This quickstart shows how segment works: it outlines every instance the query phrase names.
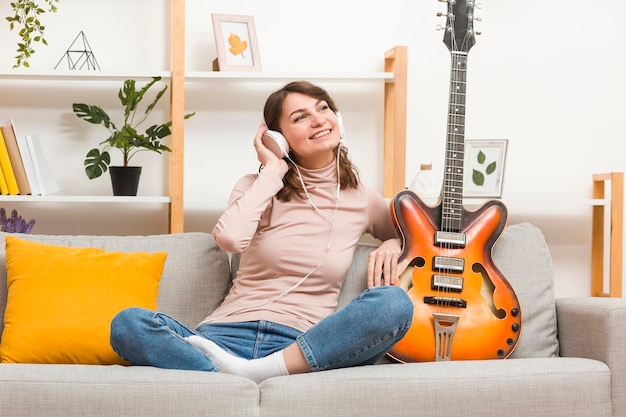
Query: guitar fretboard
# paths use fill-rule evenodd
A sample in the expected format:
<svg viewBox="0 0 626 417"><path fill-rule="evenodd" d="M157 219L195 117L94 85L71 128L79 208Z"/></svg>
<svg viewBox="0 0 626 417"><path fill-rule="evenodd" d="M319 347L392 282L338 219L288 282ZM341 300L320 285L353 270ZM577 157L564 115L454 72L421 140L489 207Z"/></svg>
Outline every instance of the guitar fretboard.
<svg viewBox="0 0 626 417"><path fill-rule="evenodd" d="M441 230L449 232L459 232L461 228L463 209L464 145L465 129L466 93L467 52L452 52L450 90L447 134L442 193L442 209Z"/></svg>

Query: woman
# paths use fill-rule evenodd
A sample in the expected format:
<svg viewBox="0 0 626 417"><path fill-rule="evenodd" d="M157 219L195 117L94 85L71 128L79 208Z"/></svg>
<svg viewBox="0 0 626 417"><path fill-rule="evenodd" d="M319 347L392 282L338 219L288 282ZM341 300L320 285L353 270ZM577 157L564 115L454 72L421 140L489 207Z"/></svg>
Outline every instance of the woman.
<svg viewBox="0 0 626 417"><path fill-rule="evenodd" d="M193 330L160 313L139 309L125 309L114 318L111 328L111 344L120 357L136 365L148 365L166 368L217 371L249 377L259 383L267 377L376 363L406 333L411 323L413 306L405 292L393 284L406 265L398 265L401 243L391 219L387 202L377 193L361 183L345 148L341 144L342 128L335 104L326 91L310 83L301 81L288 84L268 97L264 110L265 124L259 125L253 144L262 167L258 174L244 176L234 187L228 206L213 230L214 239L226 252L241 253L239 271L222 305ZM334 313L341 287L359 239L367 232L384 242L369 255L366 278L368 289L339 312ZM290 148L285 159L275 155L263 142L267 128L282 133Z"/></svg>

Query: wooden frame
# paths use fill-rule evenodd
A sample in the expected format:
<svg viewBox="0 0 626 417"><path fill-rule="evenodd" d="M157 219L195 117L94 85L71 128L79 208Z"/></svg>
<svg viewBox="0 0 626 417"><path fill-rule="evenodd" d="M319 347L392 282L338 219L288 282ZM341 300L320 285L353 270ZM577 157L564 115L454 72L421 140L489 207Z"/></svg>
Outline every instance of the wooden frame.
<svg viewBox="0 0 626 417"><path fill-rule="evenodd" d="M217 52L217 61L218 67L214 70L227 71L261 71L261 64L253 16L216 14L212 14L212 20Z"/></svg>
<svg viewBox="0 0 626 417"><path fill-rule="evenodd" d="M506 155L508 140L503 139L501 140L465 140L464 197L492 197L501 198Z"/></svg>
<svg viewBox="0 0 626 417"><path fill-rule="evenodd" d="M394 80L385 84L384 89L384 158L383 165L384 173L383 196L390 198L406 187L406 133L407 99L408 59L408 46L401 45L386 51L384 58L384 68L386 72L391 72L395 74Z"/></svg>
<svg viewBox="0 0 626 417"><path fill-rule="evenodd" d="M604 285L605 237L605 213L607 209L606 204L594 205L592 216L592 230L591 295L595 297L622 297L622 279L623 223L623 212L624 172L613 172L593 175L593 199L605 199L605 183L610 182L610 194L611 198L608 239L609 249L608 256L609 260L608 283L609 287L607 292Z"/></svg>
<svg viewBox="0 0 626 417"><path fill-rule="evenodd" d="M169 233L180 233L184 231L184 158L185 70L185 0L171 0L171 66L172 76L171 103L172 135L170 141L172 152L170 156L169 183L170 206L169 215ZM384 53L384 71L394 73L394 78L386 81L384 87L384 197L390 197L407 186L405 180L406 160L406 114L408 66L408 46L395 46Z"/></svg>

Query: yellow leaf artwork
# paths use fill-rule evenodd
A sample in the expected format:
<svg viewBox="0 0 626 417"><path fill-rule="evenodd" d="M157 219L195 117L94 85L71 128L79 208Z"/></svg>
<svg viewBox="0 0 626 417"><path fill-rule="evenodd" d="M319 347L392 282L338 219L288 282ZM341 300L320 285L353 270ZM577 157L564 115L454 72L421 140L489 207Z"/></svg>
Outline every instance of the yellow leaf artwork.
<svg viewBox="0 0 626 417"><path fill-rule="evenodd" d="M236 56L240 54L245 58L243 52L247 50L248 46L247 41L242 41L239 36L233 33L230 33L228 41L231 47L229 49L230 53Z"/></svg>

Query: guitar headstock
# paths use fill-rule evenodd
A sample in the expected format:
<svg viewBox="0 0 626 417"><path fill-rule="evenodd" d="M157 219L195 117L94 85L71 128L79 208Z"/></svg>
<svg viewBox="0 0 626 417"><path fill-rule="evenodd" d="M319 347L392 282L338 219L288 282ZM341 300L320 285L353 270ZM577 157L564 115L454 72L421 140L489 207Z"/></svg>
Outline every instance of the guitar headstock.
<svg viewBox="0 0 626 417"><path fill-rule="evenodd" d="M476 0L439 0L447 3L447 13L440 13L447 17L444 37L443 41L451 52L468 52L475 43L474 19L474 10L476 6Z"/></svg>

